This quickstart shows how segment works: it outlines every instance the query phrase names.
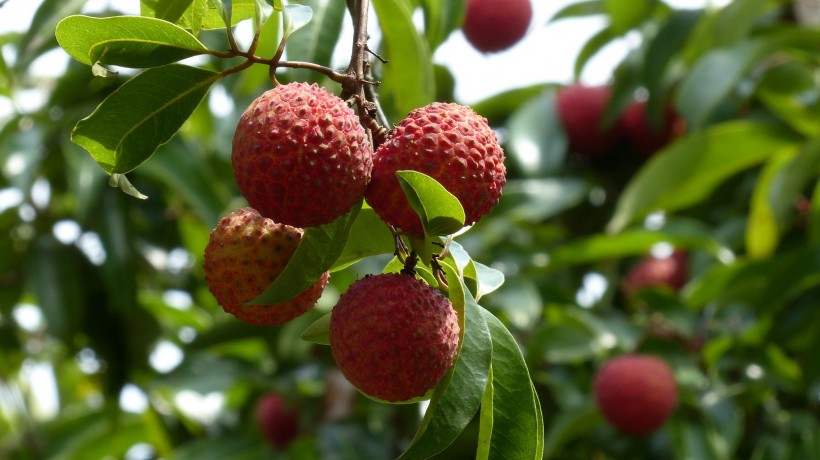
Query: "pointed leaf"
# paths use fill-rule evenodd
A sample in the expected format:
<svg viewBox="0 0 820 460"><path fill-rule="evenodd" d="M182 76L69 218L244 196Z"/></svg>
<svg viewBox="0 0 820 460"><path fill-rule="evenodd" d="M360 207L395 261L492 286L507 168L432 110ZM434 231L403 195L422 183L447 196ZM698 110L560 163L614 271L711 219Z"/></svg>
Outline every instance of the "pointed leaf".
<svg viewBox="0 0 820 460"><path fill-rule="evenodd" d="M144 200L148 198L148 197L137 190L130 182L124 174L113 173L109 178L109 186L120 189L128 195L138 199Z"/></svg>
<svg viewBox="0 0 820 460"><path fill-rule="evenodd" d="M284 6L284 28L286 37L310 23L313 16L313 11L311 7L306 5L293 4L289 4Z"/></svg>
<svg viewBox="0 0 820 460"><path fill-rule="evenodd" d="M492 353L492 345L488 327L479 307L456 274L455 267L446 266L447 277L450 288L450 298L457 310L462 309L464 319L461 330L463 335L460 352L453 367L436 387L421 426L408 449L401 455L399 459L425 459L445 449L463 430L473 418L483 397L487 385Z"/></svg>
<svg viewBox="0 0 820 460"><path fill-rule="evenodd" d="M226 25L223 15L221 0L187 0L188 5L181 15L175 10L180 7L175 7L172 15L170 6L166 0L141 0L141 6L140 10L141 16L158 18L173 22L182 27L191 31L194 35L198 35L201 29L224 29ZM231 0L231 26L235 25L240 22L255 16L256 8L255 0ZM178 15L177 19L172 19L174 15ZM172 0L178 2L181 0Z"/></svg>
<svg viewBox="0 0 820 460"><path fill-rule="evenodd" d="M539 429L539 415L541 408L534 390L526 363L516 340L502 322L486 309L480 307L481 312L488 325L492 339L492 430L490 434L488 458L507 458L540 460L542 456L544 435L543 428Z"/></svg>
<svg viewBox="0 0 820 460"><path fill-rule="evenodd" d="M335 45L338 41L346 11L346 3L334 0L307 0L303 3L312 10L312 20L288 40L286 47L289 60L305 61L324 66L330 66ZM322 77L320 73L305 69L292 69L293 80L299 81L318 82Z"/></svg>
<svg viewBox="0 0 820 460"><path fill-rule="evenodd" d="M459 200L434 179L422 173L415 171L397 171L396 174L400 184L412 208L419 215L426 234L431 236L448 235L456 232L464 226L465 214Z"/></svg>
<svg viewBox="0 0 820 460"><path fill-rule="evenodd" d="M322 345L330 345L329 333L331 313L327 313L318 319L307 328L301 335L302 340Z"/></svg>
<svg viewBox="0 0 820 460"><path fill-rule="evenodd" d="M77 123L72 134L72 141L84 147L108 173L125 173L132 170L149 158L160 145L168 141L178 130L191 114L206 94L211 85L222 76L218 73L185 65L172 64L148 69L131 79L106 98L91 115Z"/></svg>
<svg viewBox="0 0 820 460"><path fill-rule="evenodd" d="M271 304L285 301L293 298L311 286L321 275L332 267L343 250L350 235L351 229L361 207L361 201L347 213L330 223L317 227L308 228L294 254L282 272L266 290L263 294L247 304Z"/></svg>
<svg viewBox="0 0 820 460"><path fill-rule="evenodd" d="M186 30L166 21L147 17L121 16L102 18L83 16L71 16L62 20L57 26L55 33L58 43L75 59L87 65L92 65L98 62L104 65L117 65L136 68L153 67L172 63L192 56L207 53L208 49L198 40Z"/></svg>
<svg viewBox="0 0 820 460"><path fill-rule="evenodd" d="M338 271L368 256L383 254L392 254L395 250L395 242L392 234L387 226L370 206L363 205L354 222L350 232L350 237L331 271Z"/></svg>
<svg viewBox="0 0 820 460"><path fill-rule="evenodd" d="M657 210L672 211L696 204L707 197L722 182L742 170L760 163L780 149L793 147L799 139L792 133L776 126L746 121L733 121L714 126L707 130L683 138L652 157L632 179L620 197L614 215L608 225L608 232L618 232L631 223Z"/></svg>

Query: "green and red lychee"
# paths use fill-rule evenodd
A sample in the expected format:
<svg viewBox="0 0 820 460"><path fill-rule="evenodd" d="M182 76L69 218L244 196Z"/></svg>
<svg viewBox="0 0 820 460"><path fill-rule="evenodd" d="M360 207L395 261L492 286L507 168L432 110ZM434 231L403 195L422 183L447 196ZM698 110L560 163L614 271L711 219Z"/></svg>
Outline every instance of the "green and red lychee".
<svg viewBox="0 0 820 460"><path fill-rule="evenodd" d="M485 118L474 112L471 108L453 103L434 102L424 107L414 110L394 129L385 142L381 144L374 154L372 180L366 192L367 201L384 221L409 234L422 235L423 229L420 219L410 206L395 175L398 170L414 170L425 174L435 179L459 200L465 211L465 225L473 224L490 211L499 201L506 178L504 154L497 137Z"/></svg>
<svg viewBox="0 0 820 460"><path fill-rule="evenodd" d="M630 103L623 112L619 121L625 138L637 153L644 157L648 157L667 145L673 140L683 134L686 124L671 105L666 106L662 115L662 119L653 124L647 114L647 105L645 101L634 100Z"/></svg>
<svg viewBox="0 0 820 460"><path fill-rule="evenodd" d="M410 275L402 274L381 274L367 276L355 282L341 297L331 313L330 330L330 343L332 354L340 370L357 389L369 396L389 402L403 402L426 395L451 367L458 352L460 330L457 315L448 299L437 290Z"/></svg>
<svg viewBox="0 0 820 460"><path fill-rule="evenodd" d="M478 50L485 53L504 50L511 47L520 41L527 33L533 14L531 0L506 0L502 3L495 0L467 0L465 7L465 16L462 30L469 43Z"/></svg>
<svg viewBox="0 0 820 460"><path fill-rule="evenodd" d="M299 410L295 407L290 407L282 395L274 392L270 392L263 395L257 402L255 414L257 424L263 436L271 445L280 450L284 450L300 434L300 417Z"/></svg>
<svg viewBox="0 0 820 460"><path fill-rule="evenodd" d="M655 356L635 354L630 354L611 359L602 366L596 374L594 382L594 393L596 402L605 419L611 424L626 434L635 435L645 435L653 432L660 428L674 411L677 401L677 385L672 371L665 361Z"/></svg>
<svg viewBox="0 0 820 460"><path fill-rule="evenodd" d="M269 305L243 305L262 294L284 269L297 249L303 233L302 229L278 223L262 216L253 208L243 208L223 217L211 233L204 255L205 279L212 294L225 311L251 324L266 325L282 324L303 314L316 303L329 279L329 273L325 272L312 286L292 299Z"/></svg>
<svg viewBox="0 0 820 460"><path fill-rule="evenodd" d="M689 278L688 257L686 253L681 251L674 251L670 256L664 257L647 256L638 261L628 272L623 283L623 290L629 297L640 289L652 287L664 287L677 292L685 285Z"/></svg>
<svg viewBox="0 0 820 460"><path fill-rule="evenodd" d="M366 132L355 113L341 99L318 86L304 83L290 83L270 89L252 102L239 119L232 144L232 164L238 188L251 206L263 216L280 223L302 228L329 223L349 210L363 195L370 178L372 166L372 149Z"/></svg>
<svg viewBox="0 0 820 460"><path fill-rule="evenodd" d="M580 84L573 84L559 90L556 94L556 107L567 139L569 151L581 155L592 157L596 157L604 155L611 151L623 137L618 123L604 124L605 112L611 96L611 89L607 86L588 86Z"/></svg>

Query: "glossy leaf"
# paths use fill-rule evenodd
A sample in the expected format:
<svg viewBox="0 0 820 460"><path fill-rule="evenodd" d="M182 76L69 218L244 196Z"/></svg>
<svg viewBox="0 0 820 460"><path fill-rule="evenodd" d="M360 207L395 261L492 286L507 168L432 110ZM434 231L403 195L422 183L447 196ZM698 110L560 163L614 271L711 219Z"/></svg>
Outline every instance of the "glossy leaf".
<svg viewBox="0 0 820 460"><path fill-rule="evenodd" d="M411 171L397 171L396 175L411 207L419 216L426 234L431 236L448 235L456 232L464 226L465 216L463 208L459 200L434 179L422 173Z"/></svg>
<svg viewBox="0 0 820 460"><path fill-rule="evenodd" d="M797 140L793 134L778 127L746 121L735 121L714 126L703 132L689 135L653 156L630 182L619 199L615 212L607 227L610 232L619 232L631 223L655 211L672 211L696 204L707 197L722 182L742 170L760 163L780 149L793 147Z"/></svg>
<svg viewBox="0 0 820 460"><path fill-rule="evenodd" d="M404 460L413 459L425 459L441 451L453 442L473 418L478 409L487 384L492 354L492 344L488 326L478 306L456 274L455 267L445 267L450 288L450 298L457 311L463 308L462 340L461 349L454 365L437 386L421 425L409 447L399 458Z"/></svg>
<svg viewBox="0 0 820 460"><path fill-rule="evenodd" d="M178 25L190 31L197 36L202 29L224 29L226 25L221 10L222 5L219 1L207 0L192 0L180 16L174 22ZM256 0L231 0L231 24L235 25L244 20L254 17L256 12ZM165 15L169 15L171 5L167 5L165 0L141 0L140 7L141 16L154 17L169 20ZM174 7L174 15L178 14L176 10L180 7Z"/></svg>
<svg viewBox="0 0 820 460"><path fill-rule="evenodd" d="M430 50L412 21L412 8L408 0L375 0L371 3L375 9L383 36L384 57L389 62L383 66L382 82L379 93L384 102L388 102L397 116L401 116L432 101L435 93L434 82L434 74Z"/></svg>
<svg viewBox="0 0 820 460"><path fill-rule="evenodd" d="M247 304L271 304L285 301L291 299L311 286L321 275L332 267L343 250L349 238L351 229L361 207L361 201L347 213L341 216L332 222L321 226L306 229L302 239L297 249L286 266L264 293Z"/></svg>
<svg viewBox="0 0 820 460"><path fill-rule="evenodd" d="M303 340L321 345L330 345L329 332L331 316L331 313L327 313L319 318L304 331L301 336L302 340Z"/></svg>
<svg viewBox="0 0 820 460"><path fill-rule="evenodd" d="M59 23L55 32L58 42L73 58L87 65L91 65L97 62L107 65L116 65L135 68L152 67L168 64L196 55L208 52L207 48L192 35L183 29L171 23L157 19L145 17L122 16L103 18L97 18L85 16L70 16Z"/></svg>
<svg viewBox="0 0 820 460"><path fill-rule="evenodd" d="M489 384L492 388L492 431L489 435L489 447L486 458L508 458L541 460L543 453L543 429L539 430L538 414L541 410L530 379L529 372L516 340L500 320L487 310L480 308L488 325L492 339L492 380ZM488 416L482 408L482 424Z"/></svg>
<svg viewBox="0 0 820 460"><path fill-rule="evenodd" d="M152 155L157 148L171 138L191 114L206 94L211 85L221 77L217 72L176 64L151 68L132 78L103 101L91 115L77 123L72 135L72 141L84 147L108 173L125 173L137 167Z"/></svg>
<svg viewBox="0 0 820 460"><path fill-rule="evenodd" d="M311 21L288 39L287 46L288 59L308 62L329 67L335 46L338 41L342 26L342 21L346 12L346 2L331 0L307 0L302 2L312 10L312 17ZM294 81L318 82L323 76L319 73L305 69L294 69L292 73Z"/></svg>

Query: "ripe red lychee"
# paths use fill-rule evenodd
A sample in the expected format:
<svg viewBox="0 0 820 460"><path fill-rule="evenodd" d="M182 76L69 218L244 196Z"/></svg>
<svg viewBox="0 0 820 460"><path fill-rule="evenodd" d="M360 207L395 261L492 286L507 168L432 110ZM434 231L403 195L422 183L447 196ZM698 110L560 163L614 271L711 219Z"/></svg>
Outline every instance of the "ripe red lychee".
<svg viewBox="0 0 820 460"><path fill-rule="evenodd" d="M528 30L533 15L531 0L506 0L502 3L495 0L467 0L465 7L465 17L462 30L466 38L473 47L484 53L500 51L509 48L521 40Z"/></svg>
<svg viewBox="0 0 820 460"><path fill-rule="evenodd" d="M643 258L631 268L624 279L623 288L625 293L630 296L640 289L648 287L656 287L665 286L677 292L685 285L689 278L688 261L688 255L681 251L675 251L669 257L661 258L650 256Z"/></svg>
<svg viewBox="0 0 820 460"><path fill-rule="evenodd" d="M303 228L329 223L349 210L362 196L369 180L372 167L372 149L365 131L354 112L339 98L320 87L303 83L290 83L270 89L253 101L240 118L233 139L232 164L237 185L249 204L263 216L285 224Z"/></svg>
<svg viewBox="0 0 820 460"><path fill-rule="evenodd" d="M283 450L298 436L300 431L299 420L299 410L293 407L288 407L282 395L278 393L271 392L264 395L258 400L255 413L257 424L265 439L272 445L278 449Z"/></svg>
<svg viewBox="0 0 820 460"><path fill-rule="evenodd" d="M412 111L394 130L375 152L372 179L366 193L366 199L383 220L409 234L423 235L422 223L408 203L395 174L399 170L415 170L434 178L460 201L466 216L465 225L473 224L497 204L506 180L503 151L500 146L497 137L485 118L474 112L471 108L453 103L433 103Z"/></svg>
<svg viewBox="0 0 820 460"><path fill-rule="evenodd" d="M595 399L603 415L613 426L630 435L643 435L651 433L661 427L674 410L677 399L677 388L674 376L668 365L659 358L647 355L630 354L611 359L598 370L594 382Z"/></svg>
<svg viewBox="0 0 820 460"><path fill-rule="evenodd" d="M646 101L635 101L630 103L622 114L619 122L625 137L637 153L647 158L668 144L685 131L685 122L677 113L671 105L666 107L662 118L656 126L652 124L646 113Z"/></svg>
<svg viewBox="0 0 820 460"><path fill-rule="evenodd" d="M343 294L332 311L330 325L330 344L332 353L339 368L348 380L360 391L372 397L391 402L401 402L422 396L435 386L453 364L459 346L459 326L457 316L449 300L437 290L407 274L382 274L367 276L357 281Z"/></svg>
<svg viewBox="0 0 820 460"><path fill-rule="evenodd" d="M609 86L585 86L578 83L561 89L556 93L556 106L567 138L569 150L580 155L593 156L600 156L609 152L620 140L622 135L617 122L605 127L603 123L605 111L610 98L611 92Z"/></svg>
<svg viewBox="0 0 820 460"><path fill-rule="evenodd" d="M243 208L223 217L212 232L204 254L205 278L210 291L224 310L249 323L261 325L276 325L284 323L304 313L316 303L328 281L329 275L326 271L312 286L291 300L269 305L243 305L262 294L283 270L296 250L302 237L302 229L278 223L263 217L253 208Z"/></svg>

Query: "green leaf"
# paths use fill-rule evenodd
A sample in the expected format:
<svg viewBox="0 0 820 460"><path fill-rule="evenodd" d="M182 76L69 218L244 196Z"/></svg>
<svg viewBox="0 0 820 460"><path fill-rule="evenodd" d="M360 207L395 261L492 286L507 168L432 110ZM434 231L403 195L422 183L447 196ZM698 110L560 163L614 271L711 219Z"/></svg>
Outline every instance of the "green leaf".
<svg viewBox="0 0 820 460"><path fill-rule="evenodd" d="M435 95L433 67L431 53L425 41L414 26L412 19L412 8L408 0L374 0L372 3L375 9L383 36L384 56L389 62L383 66L382 83L379 91L383 102L389 103L395 114L401 116L432 101Z"/></svg>
<svg viewBox="0 0 820 460"><path fill-rule="evenodd" d="M192 0L182 14L172 22L186 29L191 30L194 35L198 35L201 29L224 29L226 25L220 0ZM181 6L173 6L173 14L171 14L171 7L166 0L141 0L141 16L160 18L171 21L171 17L178 14L178 10ZM235 25L240 22L254 17L256 13L256 0L231 0L231 25Z"/></svg>
<svg viewBox="0 0 820 460"><path fill-rule="evenodd" d="M580 407L560 412L552 421L549 431L546 435L544 450L544 459L549 459L554 457L559 453L564 445L590 431L602 422L601 414L597 406L591 402Z"/></svg>
<svg viewBox="0 0 820 460"><path fill-rule="evenodd" d="M154 67L172 63L192 56L207 53L208 49L192 35L185 30L171 23L162 20L146 17L122 16L99 18L84 16L71 16L60 21L55 32L58 43L75 59L87 65L92 65L98 62L107 65L116 65L135 68Z"/></svg>
<svg viewBox="0 0 820 460"><path fill-rule="evenodd" d="M530 378L529 372L520 349L515 339L500 320L487 310L481 307L481 312L488 325L492 340L492 427L489 443L488 458L542 459L544 435L543 428L539 431L538 413L541 409ZM482 409L482 424L486 419L484 410Z"/></svg>
<svg viewBox="0 0 820 460"><path fill-rule="evenodd" d="M712 37L714 41L712 47L717 48L734 44L748 36L757 23L759 23L761 18L771 10L778 6L776 1L768 0L745 0L737 2L731 2L724 8L720 10L715 21L713 31Z"/></svg>
<svg viewBox="0 0 820 460"><path fill-rule="evenodd" d="M808 107L797 99L796 95L778 93L771 91L761 90L756 93L758 98L770 111L776 115L793 129L798 132L809 138L820 137L820 114Z"/></svg>
<svg viewBox="0 0 820 460"><path fill-rule="evenodd" d="M605 27L590 38L583 46L576 57L573 68L573 74L576 79L579 78L587 62L609 43L618 37L612 27Z"/></svg>
<svg viewBox="0 0 820 460"><path fill-rule="evenodd" d="M651 14L656 2L652 0L625 2L621 0L604 0L603 2L610 21L610 26L615 35L622 35L641 24Z"/></svg>
<svg viewBox="0 0 820 460"><path fill-rule="evenodd" d="M481 101L471 104L471 106L476 113L488 119L489 125L494 126L501 125L515 112L528 101L529 101L548 91L554 92L559 86L554 84L537 84L528 86L507 90L489 97Z"/></svg>
<svg viewBox="0 0 820 460"><path fill-rule="evenodd" d="M437 386L421 425L409 447L399 458L404 460L429 458L449 446L473 418L478 409L487 385L492 353L492 344L489 329L479 307L456 274L455 267L445 266L450 292L450 298L457 311L463 308L461 331L463 335L460 352L453 367Z"/></svg>
<svg viewBox="0 0 820 460"><path fill-rule="evenodd" d="M780 149L793 147L798 139L794 134L775 126L746 121L734 121L713 126L707 130L687 136L654 155L631 180L618 201L615 212L607 227L610 233L620 232L629 224L655 211L672 211L693 205L708 197L711 192L725 180L742 170L760 163Z"/></svg>
<svg viewBox="0 0 820 460"><path fill-rule="evenodd" d="M606 6L604 0L586 0L584 1L580 1L569 4L560 10L551 18L549 22L554 22L562 19L596 15L601 15L606 14Z"/></svg>
<svg viewBox="0 0 820 460"><path fill-rule="evenodd" d="M310 6L297 4L287 4L284 9L284 36L287 37L291 34L303 28L309 24L313 17L313 11Z"/></svg>
<svg viewBox="0 0 820 460"><path fill-rule="evenodd" d="M778 152L766 163L756 182L751 202L746 231L746 246L748 254L751 259L760 259L769 257L774 253L780 238L781 229L779 225L770 201L770 192L773 188L773 182L776 175L786 167L797 154L796 148Z"/></svg>
<svg viewBox="0 0 820 460"><path fill-rule="evenodd" d="M435 50L447 39L451 32L461 27L463 20L465 8L465 0L451 0L447 1L433 0L421 0L421 4L424 14L425 32L428 45L430 50Z"/></svg>
<svg viewBox="0 0 820 460"><path fill-rule="evenodd" d="M109 186L120 189L128 195L138 199L144 200L148 198L148 197L137 190L130 182L124 174L114 173L109 177Z"/></svg>
<svg viewBox="0 0 820 460"><path fill-rule="evenodd" d="M547 93L532 99L524 104L512 114L507 123L507 127L509 131L508 155L524 175L540 177L556 173L564 167L567 145L567 141L562 123L558 114L554 93Z"/></svg>
<svg viewBox="0 0 820 460"><path fill-rule="evenodd" d="M301 335L301 339L310 342L322 345L330 346L329 332L331 316L331 313L327 313L318 319L307 328Z"/></svg>
<svg viewBox="0 0 820 460"><path fill-rule="evenodd" d="M303 0L302 3L312 9L312 21L288 39L286 47L289 60L296 60L309 62L320 65L327 66L331 65L331 58L336 44L339 40L343 19L346 12L346 2L332 0ZM294 81L318 82L323 76L319 73L305 69L292 69L292 77Z"/></svg>
<svg viewBox="0 0 820 460"><path fill-rule="evenodd" d="M670 14L661 27L654 39L649 42L644 61L644 75L648 91L650 95L658 94L664 82L664 74L670 62L679 55L696 24L703 14L701 10L675 10Z"/></svg>
<svg viewBox="0 0 820 460"><path fill-rule="evenodd" d="M179 129L204 97L212 84L221 78L221 74L207 70L175 64L145 70L125 83L103 101L91 115L77 123L72 133L72 141L85 148L108 173L125 173L132 170L149 158L160 145L168 141Z"/></svg>
<svg viewBox="0 0 820 460"><path fill-rule="evenodd" d="M539 223L585 201L591 187L587 182L574 178L544 178L540 179L510 180L504 187L504 198L499 204L499 213L503 212L504 218L511 221L530 223Z"/></svg>
<svg viewBox="0 0 820 460"><path fill-rule="evenodd" d="M142 14L144 16L150 16L173 23L177 22L191 5L194 0L156 0L152 1L148 0L142 0L141 4ZM152 13L146 14L148 12L145 5L150 5Z"/></svg>
<svg viewBox="0 0 820 460"><path fill-rule="evenodd" d="M375 211L365 203L356 217L350 232L350 236L342 252L330 272L341 270L366 257L382 254L392 254L395 250L395 242L391 232Z"/></svg>
<svg viewBox="0 0 820 460"><path fill-rule="evenodd" d="M502 286L505 280L503 272L474 261L470 261L476 277L477 286L476 299L478 300L485 295L495 291Z"/></svg>
<svg viewBox="0 0 820 460"><path fill-rule="evenodd" d="M464 226L465 216L463 208L459 200L434 179L420 172L410 170L396 172L397 177L411 207L419 215L426 235L433 236L448 235L456 232Z"/></svg>
<svg viewBox="0 0 820 460"><path fill-rule="evenodd" d="M348 212L330 223L320 226L306 229L302 239L296 251L286 266L264 293L247 304L272 304L285 301L293 298L311 286L321 275L332 267L343 250L350 235L351 228L361 208L361 201Z"/></svg>

